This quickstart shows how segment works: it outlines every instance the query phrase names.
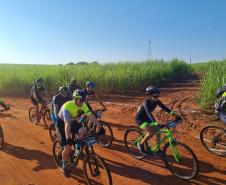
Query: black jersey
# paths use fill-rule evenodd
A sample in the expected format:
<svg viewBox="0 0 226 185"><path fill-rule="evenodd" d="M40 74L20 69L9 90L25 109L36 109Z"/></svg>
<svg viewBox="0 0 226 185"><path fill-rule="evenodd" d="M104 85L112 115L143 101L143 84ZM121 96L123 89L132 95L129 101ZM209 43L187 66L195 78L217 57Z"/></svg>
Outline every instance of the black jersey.
<svg viewBox="0 0 226 185"><path fill-rule="evenodd" d="M153 117L152 113L155 109L158 106L166 112L169 113L172 111L164 105L160 100L155 101L148 99L149 100L145 100L139 108L136 115L136 121L140 124L147 121L148 122L155 122L155 118Z"/></svg>

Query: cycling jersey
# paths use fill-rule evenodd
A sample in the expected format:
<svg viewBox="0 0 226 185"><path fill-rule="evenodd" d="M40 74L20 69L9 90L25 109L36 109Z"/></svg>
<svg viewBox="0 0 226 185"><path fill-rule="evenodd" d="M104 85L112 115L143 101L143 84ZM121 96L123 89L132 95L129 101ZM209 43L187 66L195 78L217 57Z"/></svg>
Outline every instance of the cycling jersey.
<svg viewBox="0 0 226 185"><path fill-rule="evenodd" d="M155 108L158 106L166 112L169 113L173 112L168 108L159 100L155 101L148 99L149 100L145 100L139 108L136 115L135 120L136 118L136 122L139 126L140 125L145 122L150 122L148 123L156 122L156 121L153 115L152 116L152 112L156 109Z"/></svg>
<svg viewBox="0 0 226 185"><path fill-rule="evenodd" d="M38 102L36 103L42 102L43 102L43 100L40 95L41 92L45 90L45 88L43 86L39 87L35 84L34 84L31 89L31 99L33 103L35 103ZM36 96L36 97L32 94L34 93ZM36 99L36 102L35 101Z"/></svg>
<svg viewBox="0 0 226 185"><path fill-rule="evenodd" d="M54 107L54 104L58 105L58 110L60 110L60 109L63 105L65 103L68 101L71 101L71 97L67 96L64 96L60 94L57 95L53 97L52 105L52 109L54 110L53 105Z"/></svg>
<svg viewBox="0 0 226 185"><path fill-rule="evenodd" d="M91 115L92 113L88 107L84 102L82 105L83 106L79 106L72 100L67 102L62 106L58 115L60 119L61 119L65 122L69 122L70 123L73 119L77 117L82 110L86 115Z"/></svg>

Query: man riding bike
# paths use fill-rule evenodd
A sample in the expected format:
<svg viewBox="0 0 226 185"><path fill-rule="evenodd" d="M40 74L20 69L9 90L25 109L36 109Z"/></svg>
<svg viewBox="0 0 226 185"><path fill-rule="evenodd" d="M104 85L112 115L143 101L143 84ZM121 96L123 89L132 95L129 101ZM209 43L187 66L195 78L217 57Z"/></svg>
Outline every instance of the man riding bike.
<svg viewBox="0 0 226 185"><path fill-rule="evenodd" d="M67 102L68 101L72 100L72 99L69 95L68 97L68 92L69 92L67 87L65 86L63 86L59 88L59 93L53 97L52 105L55 118L57 118L57 116L63 104Z"/></svg>
<svg viewBox="0 0 226 185"><path fill-rule="evenodd" d="M76 121L75 119L79 114L82 111L87 115L88 119L89 119L97 125L98 131L98 135L102 135L104 134L104 130L99 122L85 103L85 96L86 98L84 91L79 90L75 90L73 94L73 100L67 102L62 106L58 115L57 124L58 129L60 133L62 146L64 147L64 149L62 153L62 157L63 161L62 167L65 177L69 177L70 175L70 168L68 164L69 157L70 153L70 148L73 143L72 134L72 133L77 135L76 139L81 140L79 139L83 139L86 135L86 128Z"/></svg>
<svg viewBox="0 0 226 185"><path fill-rule="evenodd" d="M46 104L43 98L43 94L47 93L45 92L44 81L42 78L38 78L32 86L31 88L31 92L30 97L32 102L35 107L36 115L39 115L39 104L46 106L44 105ZM37 116L37 123L41 122L40 121L40 116Z"/></svg>
<svg viewBox="0 0 226 185"><path fill-rule="evenodd" d="M0 104L5 110L9 110L11 108L9 106L5 104L3 100L0 98Z"/></svg>
<svg viewBox="0 0 226 185"><path fill-rule="evenodd" d="M164 105L159 99L160 94L160 90L158 87L154 86L150 86L146 88L146 93L148 96L148 97L141 105L138 109L135 119L136 120L136 124L142 129L146 131L147 131L147 133L140 143L138 145L139 150L143 153L147 153L146 152L144 148L144 144L147 140L151 139L154 135L159 129L158 125L152 113L158 105L162 110L174 116L180 118L175 113ZM157 142L161 141L160 140L160 136L158 134L156 138Z"/></svg>
<svg viewBox="0 0 226 185"><path fill-rule="evenodd" d="M68 87L69 92L70 96L72 96L74 91L78 89L82 89L78 86L77 81L74 77L73 79L72 77L71 82Z"/></svg>
<svg viewBox="0 0 226 185"><path fill-rule="evenodd" d="M97 100L104 109L107 110L107 108L102 102L95 91L94 92L95 85L96 84L91 81L87 81L86 84L86 89L84 90L86 95L86 102L89 108L92 110L92 109L89 103L91 100Z"/></svg>

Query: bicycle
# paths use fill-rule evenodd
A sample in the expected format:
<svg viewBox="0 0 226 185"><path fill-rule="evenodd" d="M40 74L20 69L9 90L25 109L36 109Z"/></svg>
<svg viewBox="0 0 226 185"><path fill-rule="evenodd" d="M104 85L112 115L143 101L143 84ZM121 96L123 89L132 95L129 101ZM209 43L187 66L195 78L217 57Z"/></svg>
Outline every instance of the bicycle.
<svg viewBox="0 0 226 185"><path fill-rule="evenodd" d="M224 157L226 156L226 128L224 128L220 126L212 124L213 125L209 125L203 128L200 133L200 139L202 144L206 150L213 154Z"/></svg>
<svg viewBox="0 0 226 185"><path fill-rule="evenodd" d="M101 120L102 115L103 117L103 112L107 111L104 109L99 110L93 111L94 114L99 121L102 125L105 130L105 134L102 136L98 136L97 140L98 144L102 146L103 147L107 148L107 147L111 146L113 139L113 132L110 126L107 122ZM88 132L91 132L96 130L96 125L92 122L90 121L86 115L82 115L79 120L78 122L82 123L84 127L86 127ZM49 133L50 137L53 142L57 139L58 135L57 137L56 131L55 124L51 124L49 128Z"/></svg>
<svg viewBox="0 0 226 185"><path fill-rule="evenodd" d="M46 101L44 106L44 104L42 104L39 109L39 113L40 114L36 115L36 111L35 107L30 107L29 112L29 118L31 122L32 123L36 124L37 123L37 119L40 118L40 119L43 118L44 124L46 128L49 128L52 123L51 112L51 111L48 106L48 104L51 104L51 101Z"/></svg>
<svg viewBox="0 0 226 185"><path fill-rule="evenodd" d="M71 168L76 167L79 161L79 160L83 159L83 172L85 176L85 180L87 185L96 184L101 184L112 185L112 179L110 171L107 166L103 158L102 158L94 152L93 145L95 145L97 141L96 140L96 136L94 135L90 135L85 139L81 140L77 140L77 142L74 138L74 145L76 144L80 144L80 149L78 153L73 149L71 147L70 156L70 160L69 164ZM63 148L61 144L60 140L55 140L53 144L53 158L56 165L59 170L63 171L62 168L62 154ZM102 177L101 175L104 175L105 173L106 177Z"/></svg>
<svg viewBox="0 0 226 185"><path fill-rule="evenodd" d="M147 133L138 128L132 128L126 131L124 137L124 142L126 147L129 152L134 158L141 159L145 158L148 154L152 155L157 154L162 158L168 170L175 176L181 179L188 180L194 178L198 174L199 168L199 164L196 156L194 152L186 145L180 142L176 141L174 137L171 129L176 128L177 124L183 120L171 120L166 123L162 125L159 125L160 130L155 134L165 134L165 136L161 139L159 143L152 147L149 141L145 142L145 147L146 153L142 153L137 146ZM164 145L163 150L160 149L161 145L168 139L168 142Z"/></svg>

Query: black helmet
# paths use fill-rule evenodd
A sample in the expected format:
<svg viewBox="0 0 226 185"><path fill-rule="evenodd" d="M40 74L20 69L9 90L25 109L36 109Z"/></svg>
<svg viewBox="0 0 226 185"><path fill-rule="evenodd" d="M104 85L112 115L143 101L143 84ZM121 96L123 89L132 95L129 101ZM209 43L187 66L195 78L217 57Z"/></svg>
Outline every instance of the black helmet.
<svg viewBox="0 0 226 185"><path fill-rule="evenodd" d="M146 93L147 95L160 94L160 89L158 87L154 86L150 86L146 88Z"/></svg>
<svg viewBox="0 0 226 185"><path fill-rule="evenodd" d="M68 87L64 86L60 86L62 87L59 87L59 92L68 92Z"/></svg>

